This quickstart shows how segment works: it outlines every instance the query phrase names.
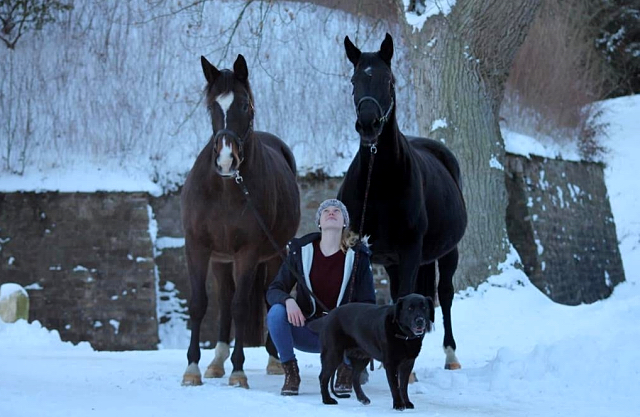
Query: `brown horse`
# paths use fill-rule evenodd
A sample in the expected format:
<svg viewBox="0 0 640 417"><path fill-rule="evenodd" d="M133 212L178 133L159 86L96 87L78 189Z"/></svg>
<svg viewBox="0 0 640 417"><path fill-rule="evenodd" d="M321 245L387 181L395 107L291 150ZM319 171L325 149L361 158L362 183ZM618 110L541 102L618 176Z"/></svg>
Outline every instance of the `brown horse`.
<svg viewBox="0 0 640 417"><path fill-rule="evenodd" d="M214 359L207 369L204 377L222 377L224 373L224 361L228 358L232 319L235 326L235 345L231 358L233 369L228 383L248 388L247 379L243 369L244 359L243 346L255 346L263 344L264 330L265 290L281 264L280 251L297 230L300 219L300 207L294 158L288 146L274 135L253 130L254 107L246 62L242 55L238 55L232 70L219 70L201 56L201 62L206 81L206 100L212 123L213 135L196 160L183 187L181 198L183 224L185 232L187 264L191 288L189 311L191 320L191 338L187 356L188 366L183 377L183 385L201 385L202 381L198 364L201 356L199 344L200 328L208 303L205 284L209 265L216 284L219 309L219 333ZM275 248L260 224L261 219L280 250ZM267 349L272 357L277 357L277 351L268 338Z"/></svg>

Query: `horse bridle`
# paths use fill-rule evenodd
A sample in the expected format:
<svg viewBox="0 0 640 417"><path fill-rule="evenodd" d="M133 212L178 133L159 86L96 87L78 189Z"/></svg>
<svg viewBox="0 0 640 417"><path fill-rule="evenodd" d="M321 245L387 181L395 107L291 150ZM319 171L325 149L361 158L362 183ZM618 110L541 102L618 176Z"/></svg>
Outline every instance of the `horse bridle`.
<svg viewBox="0 0 640 417"><path fill-rule="evenodd" d="M220 138L224 135L231 138L231 139L236 145L238 149L238 154L239 158L238 167L244 160L244 144L248 136L253 129L253 120L251 120L247 129L244 135L241 138L235 131L227 129L221 129L214 132L213 139L214 147L214 151L217 155L218 142Z"/></svg>
<svg viewBox="0 0 640 417"><path fill-rule="evenodd" d="M376 119L379 123L379 127L376 133L376 141L367 145L370 147L375 148L377 143L377 139L382 132L385 124L389 121L389 117L394 107L395 103L394 97L395 95L395 89L393 83L391 85L391 102L386 112L383 109L379 102L374 97L370 96L364 96L357 102L356 107L356 112L358 119L360 116L360 109L363 103L367 101L371 101L375 104L379 111L380 117Z"/></svg>

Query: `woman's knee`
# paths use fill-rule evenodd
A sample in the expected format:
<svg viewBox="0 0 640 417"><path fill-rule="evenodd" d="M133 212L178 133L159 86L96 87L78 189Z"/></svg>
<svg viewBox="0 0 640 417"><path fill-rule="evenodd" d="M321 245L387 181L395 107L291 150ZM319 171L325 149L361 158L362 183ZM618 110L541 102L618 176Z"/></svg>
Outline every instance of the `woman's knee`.
<svg viewBox="0 0 640 417"><path fill-rule="evenodd" d="M284 323L288 323L286 307L280 304L274 304L269 310L267 316L267 325L270 329L271 327L280 325Z"/></svg>

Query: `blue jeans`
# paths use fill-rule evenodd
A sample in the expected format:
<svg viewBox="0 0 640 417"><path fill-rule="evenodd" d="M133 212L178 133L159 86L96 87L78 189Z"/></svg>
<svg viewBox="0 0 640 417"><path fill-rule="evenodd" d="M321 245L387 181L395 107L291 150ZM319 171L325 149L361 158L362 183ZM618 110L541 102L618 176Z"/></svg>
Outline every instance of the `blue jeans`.
<svg viewBox="0 0 640 417"><path fill-rule="evenodd" d="M294 348L303 352L316 353L321 353L321 348L318 334L313 332L307 326L297 327L288 322L286 307L281 304L274 304L270 309L267 315L267 324L269 332L280 357L282 363L295 359Z"/></svg>

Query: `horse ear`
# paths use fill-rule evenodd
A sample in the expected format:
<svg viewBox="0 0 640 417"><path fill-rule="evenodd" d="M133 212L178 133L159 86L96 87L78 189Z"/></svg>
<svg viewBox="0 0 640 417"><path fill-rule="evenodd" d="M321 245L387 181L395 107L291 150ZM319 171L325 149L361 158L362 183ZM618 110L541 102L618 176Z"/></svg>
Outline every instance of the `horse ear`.
<svg viewBox="0 0 640 417"><path fill-rule="evenodd" d="M387 64L389 66L391 66L391 61L393 56L394 48L393 44L393 40L390 34L386 33L385 39L383 41L380 48L379 55Z"/></svg>
<svg viewBox="0 0 640 417"><path fill-rule="evenodd" d="M203 56L201 56L201 63L204 75L206 79L209 84L213 84L216 80L220 74L220 71L214 66Z"/></svg>
<svg viewBox="0 0 640 417"><path fill-rule="evenodd" d="M248 79L248 70L245 58L240 53L235 61L233 67L235 76L239 81L246 82Z"/></svg>
<svg viewBox="0 0 640 417"><path fill-rule="evenodd" d="M436 322L435 321L435 308L434 303L432 298L427 296L428 297L425 297L429 311L429 318L432 323Z"/></svg>
<svg viewBox="0 0 640 417"><path fill-rule="evenodd" d="M358 65L357 64L359 60L361 55L361 51L351 42L348 36L345 36L344 43L345 48L347 56L349 60L354 66L354 67Z"/></svg>

